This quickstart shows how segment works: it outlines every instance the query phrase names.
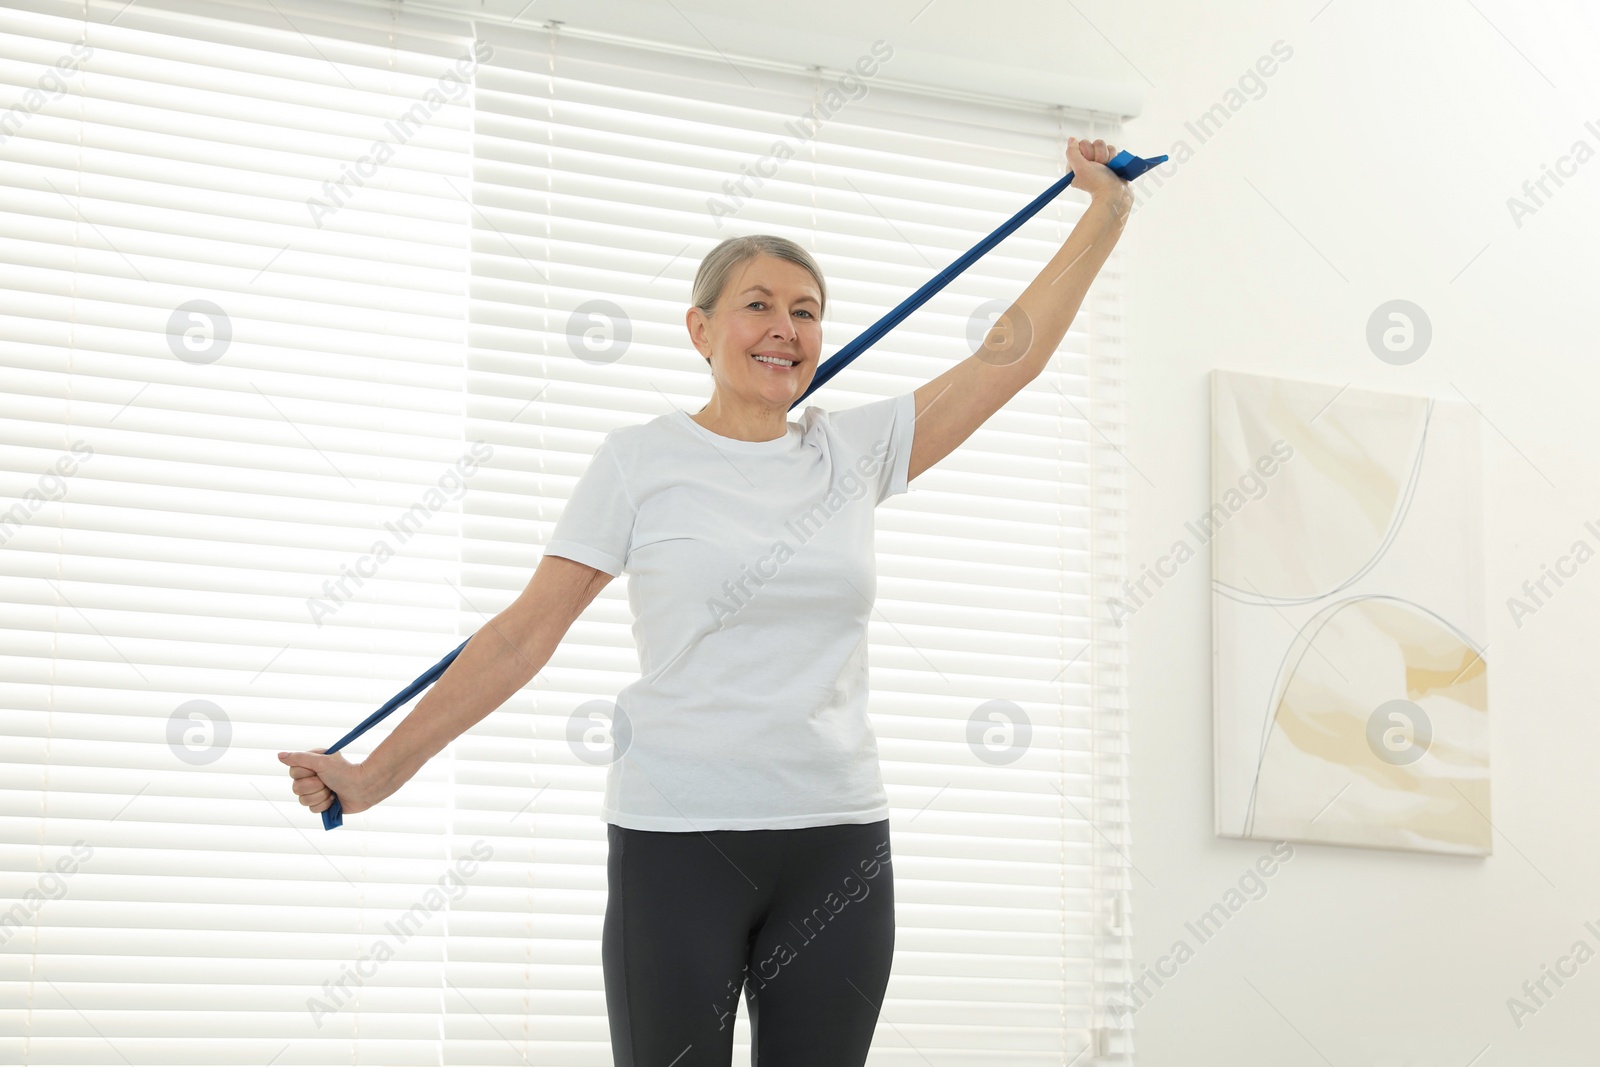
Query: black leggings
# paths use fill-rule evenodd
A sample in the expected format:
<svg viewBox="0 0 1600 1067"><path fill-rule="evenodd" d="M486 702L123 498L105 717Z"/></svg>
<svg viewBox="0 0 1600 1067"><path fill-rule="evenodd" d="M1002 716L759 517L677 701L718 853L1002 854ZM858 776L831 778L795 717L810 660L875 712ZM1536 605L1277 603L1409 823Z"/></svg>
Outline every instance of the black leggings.
<svg viewBox="0 0 1600 1067"><path fill-rule="evenodd" d="M646 831L608 825L608 897L603 924L602 963L615 1067L730 1067L740 988L747 997L752 1037L752 1064L761 1067L859 1067L865 1062L890 972L895 933L889 821L774 830Z"/></svg>

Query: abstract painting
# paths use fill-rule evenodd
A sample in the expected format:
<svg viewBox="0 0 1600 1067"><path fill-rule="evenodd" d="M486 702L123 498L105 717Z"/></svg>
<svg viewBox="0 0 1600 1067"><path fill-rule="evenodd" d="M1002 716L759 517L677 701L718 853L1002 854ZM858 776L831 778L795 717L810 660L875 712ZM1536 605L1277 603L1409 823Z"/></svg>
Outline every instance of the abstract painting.
<svg viewBox="0 0 1600 1067"><path fill-rule="evenodd" d="M1217 370L1212 373L1212 506L1196 522L1212 545L1216 833L1223 836L1476 855L1491 853L1480 415L1467 403Z"/></svg>

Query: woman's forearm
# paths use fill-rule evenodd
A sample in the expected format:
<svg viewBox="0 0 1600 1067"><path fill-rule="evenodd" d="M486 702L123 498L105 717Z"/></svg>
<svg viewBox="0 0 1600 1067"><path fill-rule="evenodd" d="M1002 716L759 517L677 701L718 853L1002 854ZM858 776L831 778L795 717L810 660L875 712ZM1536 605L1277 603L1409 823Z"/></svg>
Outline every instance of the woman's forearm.
<svg viewBox="0 0 1600 1067"><path fill-rule="evenodd" d="M508 610L490 620L471 637L456 658L393 731L363 762L377 801L391 795L452 740L492 712L530 681L554 653L527 614Z"/></svg>
<svg viewBox="0 0 1600 1067"><path fill-rule="evenodd" d="M1017 299L1014 306L1031 331L1031 342L1022 360L1034 376L1043 371L1071 325L1091 285L1121 236L1133 203L1132 189L1125 183L1115 189L1094 196L1060 249Z"/></svg>

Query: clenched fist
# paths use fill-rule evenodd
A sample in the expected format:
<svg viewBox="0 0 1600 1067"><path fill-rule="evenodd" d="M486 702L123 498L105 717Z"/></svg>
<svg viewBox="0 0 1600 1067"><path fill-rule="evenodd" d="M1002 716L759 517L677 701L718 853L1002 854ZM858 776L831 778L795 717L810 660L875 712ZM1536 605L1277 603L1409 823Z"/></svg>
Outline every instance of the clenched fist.
<svg viewBox="0 0 1600 1067"><path fill-rule="evenodd" d="M1117 147L1099 139L1092 141L1070 137L1067 151L1068 169L1074 173L1072 187L1088 193L1092 196L1115 191L1128 183L1105 166L1117 153Z"/></svg>
<svg viewBox="0 0 1600 1067"><path fill-rule="evenodd" d="M343 813L352 814L369 809L381 799L371 787L363 764L350 763L341 753L326 755L323 748L307 751L277 753L279 760L290 768L293 790L300 802L316 814L328 810L337 794Z"/></svg>

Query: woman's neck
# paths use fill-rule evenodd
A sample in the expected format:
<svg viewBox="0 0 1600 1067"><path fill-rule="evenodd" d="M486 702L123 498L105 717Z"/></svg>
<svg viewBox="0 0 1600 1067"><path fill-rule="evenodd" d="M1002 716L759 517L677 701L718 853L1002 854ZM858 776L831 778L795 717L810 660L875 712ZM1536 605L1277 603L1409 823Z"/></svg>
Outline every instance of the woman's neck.
<svg viewBox="0 0 1600 1067"><path fill-rule="evenodd" d="M714 396L707 404L689 417L704 428L721 436L743 441L760 442L774 440L786 435L788 431L787 409L771 408L743 408L731 411Z"/></svg>

